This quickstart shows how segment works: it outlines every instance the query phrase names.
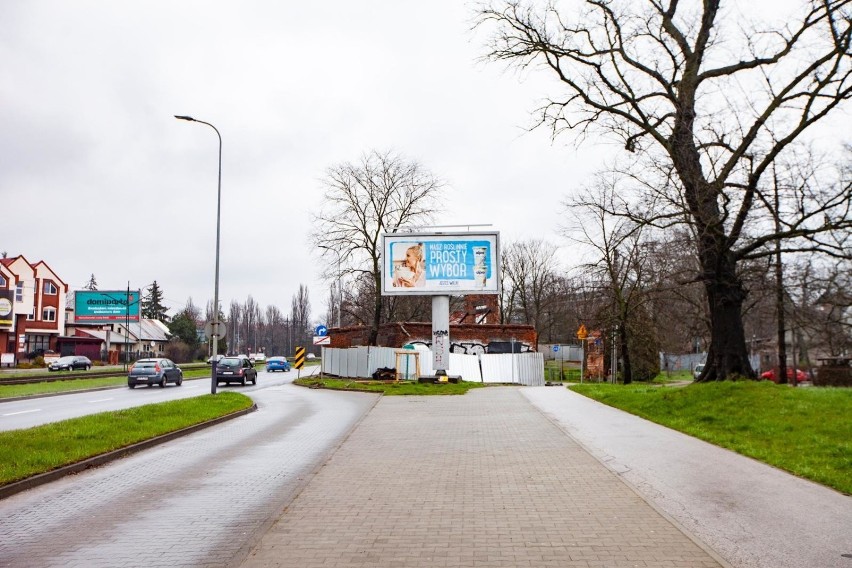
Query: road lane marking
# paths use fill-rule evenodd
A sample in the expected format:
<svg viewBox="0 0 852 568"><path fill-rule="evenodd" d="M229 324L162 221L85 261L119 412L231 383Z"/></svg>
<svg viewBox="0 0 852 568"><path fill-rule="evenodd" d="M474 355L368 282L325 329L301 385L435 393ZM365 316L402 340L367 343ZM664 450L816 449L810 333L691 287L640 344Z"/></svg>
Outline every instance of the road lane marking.
<svg viewBox="0 0 852 568"><path fill-rule="evenodd" d="M87 401L89 403L96 403L101 402L114 400L114 398L106 398L102 399L99 399Z"/></svg>
<svg viewBox="0 0 852 568"><path fill-rule="evenodd" d="M41 409L34 409L32 410L28 410L16 412L11 413L3 414L4 417L17 415L41 411Z"/></svg>

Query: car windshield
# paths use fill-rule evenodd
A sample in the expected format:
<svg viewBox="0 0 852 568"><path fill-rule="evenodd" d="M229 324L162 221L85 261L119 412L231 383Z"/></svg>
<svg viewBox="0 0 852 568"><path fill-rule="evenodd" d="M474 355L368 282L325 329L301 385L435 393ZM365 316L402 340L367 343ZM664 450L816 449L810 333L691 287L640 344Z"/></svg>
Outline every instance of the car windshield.
<svg viewBox="0 0 852 568"><path fill-rule="evenodd" d="M133 366L140 368L152 368L156 366L156 362L154 361L139 361Z"/></svg>
<svg viewBox="0 0 852 568"><path fill-rule="evenodd" d="M76 360L74 356L68 356L66 357L62 357L56 362L61 363L72 363Z"/></svg>
<svg viewBox="0 0 852 568"><path fill-rule="evenodd" d="M235 368L240 366L242 360L235 358L223 358L218 364L218 366L223 367L228 367Z"/></svg>
<svg viewBox="0 0 852 568"><path fill-rule="evenodd" d="M284 359L281 357L272 357L268 359L268 362L283 362Z"/></svg>

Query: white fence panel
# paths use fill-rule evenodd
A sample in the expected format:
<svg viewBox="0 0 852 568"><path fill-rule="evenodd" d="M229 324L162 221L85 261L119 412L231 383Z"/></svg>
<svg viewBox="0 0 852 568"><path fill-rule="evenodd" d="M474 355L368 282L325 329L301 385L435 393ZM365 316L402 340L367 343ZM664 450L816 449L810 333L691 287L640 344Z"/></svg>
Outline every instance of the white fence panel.
<svg viewBox="0 0 852 568"><path fill-rule="evenodd" d="M544 385L544 357L542 353L501 354L468 355L450 353L448 374L461 376L464 381L494 383L509 383L539 386ZM375 370L381 367L396 368L396 350L392 348L376 347L358 347L349 349L322 348L322 367L324 373L346 378L369 378ZM431 351L418 350L421 375L434 375Z"/></svg>
<svg viewBox="0 0 852 568"><path fill-rule="evenodd" d="M365 378L371 378L373 373L380 368L396 368L396 351L394 348L384 347L370 347L370 356L368 368L365 375L361 375Z"/></svg>
<svg viewBox="0 0 852 568"><path fill-rule="evenodd" d="M543 353L530 353L510 354L484 354L480 356L482 372L482 381L488 383L507 383L540 386L544 384L544 364Z"/></svg>
<svg viewBox="0 0 852 568"><path fill-rule="evenodd" d="M461 376L463 381L474 382L482 382L482 377L479 360L479 356L475 355L450 353L449 361L450 365L448 372L449 375ZM431 360L431 351L429 354Z"/></svg>
<svg viewBox="0 0 852 568"><path fill-rule="evenodd" d="M535 353L525 353L517 355L518 373L517 375L521 384L528 386L544 386L544 357L542 353L533 352Z"/></svg>
<svg viewBox="0 0 852 568"><path fill-rule="evenodd" d="M512 383L514 375L512 365L513 354L485 354L480 357L482 377L482 382L487 383Z"/></svg>
<svg viewBox="0 0 852 568"><path fill-rule="evenodd" d="M351 348L346 350L346 359L347 357L345 377L349 378L353 378L357 376L358 372L358 359L359 354L357 348L353 349Z"/></svg>
<svg viewBox="0 0 852 568"><path fill-rule="evenodd" d="M356 378L369 376L368 368L370 363L370 350L365 346L359 346L354 348L356 361L356 366L354 370L350 370L350 377Z"/></svg>
<svg viewBox="0 0 852 568"><path fill-rule="evenodd" d="M433 358L433 354L431 350L418 350L419 354L420 371L421 375L425 375L430 376L434 375Z"/></svg>

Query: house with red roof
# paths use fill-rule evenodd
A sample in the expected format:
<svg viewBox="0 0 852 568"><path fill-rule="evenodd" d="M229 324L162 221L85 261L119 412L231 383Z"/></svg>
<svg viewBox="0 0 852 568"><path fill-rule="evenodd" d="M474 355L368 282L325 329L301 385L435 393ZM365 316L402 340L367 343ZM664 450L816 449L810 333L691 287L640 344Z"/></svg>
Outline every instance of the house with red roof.
<svg viewBox="0 0 852 568"><path fill-rule="evenodd" d="M11 363L10 359L22 360L30 353L38 353L50 350L57 351L58 340L65 328L66 298L70 287L43 261L32 263L21 255L13 258L0 258L0 352L3 364Z"/></svg>

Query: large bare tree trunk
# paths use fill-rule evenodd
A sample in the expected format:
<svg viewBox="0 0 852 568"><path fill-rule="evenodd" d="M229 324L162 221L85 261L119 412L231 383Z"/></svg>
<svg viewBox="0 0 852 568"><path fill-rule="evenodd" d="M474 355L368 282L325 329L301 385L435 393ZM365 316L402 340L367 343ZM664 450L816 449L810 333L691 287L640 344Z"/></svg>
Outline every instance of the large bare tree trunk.
<svg viewBox="0 0 852 568"><path fill-rule="evenodd" d="M706 372L697 380L701 382L726 379L733 375L755 377L749 361L742 317L742 308L746 295L741 282L735 275L730 275L731 279L722 282L710 281L705 284L708 297L711 323L711 340L707 358Z"/></svg>

